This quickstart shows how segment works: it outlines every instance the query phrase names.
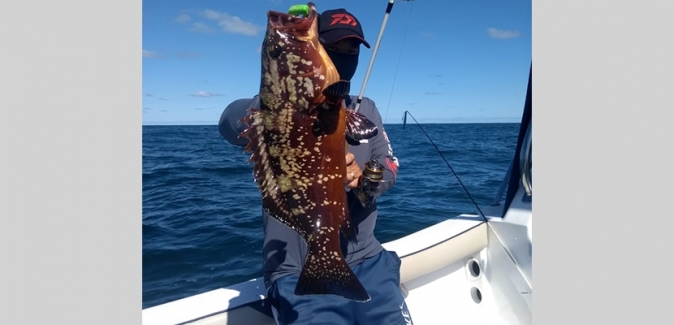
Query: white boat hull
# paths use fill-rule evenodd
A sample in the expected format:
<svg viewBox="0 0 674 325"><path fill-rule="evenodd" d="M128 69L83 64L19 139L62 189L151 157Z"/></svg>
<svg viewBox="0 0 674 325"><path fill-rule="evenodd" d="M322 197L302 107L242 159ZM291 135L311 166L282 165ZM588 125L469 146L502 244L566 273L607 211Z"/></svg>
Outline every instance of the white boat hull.
<svg viewBox="0 0 674 325"><path fill-rule="evenodd" d="M490 225L480 218L474 215L461 215L383 245L388 250L395 251L401 258L401 288L408 294L406 301L415 324L441 324L445 323L462 324L531 324L531 288L527 280L501 244ZM269 305L265 300L266 293L262 277L249 281L171 302L143 310L143 324L151 325L158 324L275 324L270 315ZM525 240L527 232L526 227L520 227ZM472 262L478 263L480 269L475 272Z"/></svg>

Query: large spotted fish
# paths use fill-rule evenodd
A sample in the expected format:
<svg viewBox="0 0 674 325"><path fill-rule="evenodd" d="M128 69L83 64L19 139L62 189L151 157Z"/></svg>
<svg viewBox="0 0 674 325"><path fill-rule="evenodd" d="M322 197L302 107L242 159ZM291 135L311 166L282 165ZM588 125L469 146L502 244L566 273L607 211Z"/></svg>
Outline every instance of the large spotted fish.
<svg viewBox="0 0 674 325"><path fill-rule="evenodd" d="M245 152L252 152L249 162L254 161L253 172L262 196L263 206L266 212L300 234L308 244L308 252L295 291L296 295L333 294L357 301L368 301L370 296L347 264L340 248L340 231L347 240L356 240L355 232L349 218L345 185L346 167L345 163L346 143L358 144L359 140L374 137L378 128L364 116L345 108L341 99L346 91L332 62L319 42L317 32L317 12L313 3L309 3L309 14L303 17L272 11L268 12L267 30L262 47L262 72L260 88L260 110L251 109L251 114L242 120L250 126L240 135L250 140Z"/></svg>

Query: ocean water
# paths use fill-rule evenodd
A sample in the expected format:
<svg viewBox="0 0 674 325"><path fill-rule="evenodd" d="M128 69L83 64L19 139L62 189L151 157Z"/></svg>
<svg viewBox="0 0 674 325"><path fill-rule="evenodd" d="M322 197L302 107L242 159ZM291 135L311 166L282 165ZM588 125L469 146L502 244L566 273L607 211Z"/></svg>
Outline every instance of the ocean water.
<svg viewBox="0 0 674 325"><path fill-rule="evenodd" d="M241 147L233 146L221 137L216 126L143 126L143 211L142 215L143 247L143 308L149 307L262 276L261 268L262 228L260 197L252 176L252 166L247 164L248 156ZM396 239L462 213L478 213L476 209L454 175L417 124L409 124L404 128L400 123L385 126L400 165L397 183L378 200L379 215L375 235L382 243ZM519 123L509 124L423 124L423 128L439 149L478 204L487 205L492 201L508 169L516 145Z"/></svg>

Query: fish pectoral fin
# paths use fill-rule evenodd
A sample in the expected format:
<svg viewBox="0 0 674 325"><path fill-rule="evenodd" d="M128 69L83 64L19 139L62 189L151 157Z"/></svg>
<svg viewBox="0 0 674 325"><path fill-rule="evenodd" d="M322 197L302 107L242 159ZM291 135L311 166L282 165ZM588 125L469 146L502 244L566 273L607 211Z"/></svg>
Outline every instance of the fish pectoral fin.
<svg viewBox="0 0 674 325"><path fill-rule="evenodd" d="M347 110L346 123L346 141L351 145L359 145L361 140L366 139L370 139L378 134L378 129L376 125L366 117L359 113L352 110Z"/></svg>
<svg viewBox="0 0 674 325"><path fill-rule="evenodd" d="M327 232L325 235L316 235L308 242L309 248L309 252L307 256L294 293L300 295L330 294L344 297L344 298L360 302L368 302L371 298L367 291L355 275L345 260L337 243L337 235L333 240L325 241L325 236L329 236ZM325 242L334 244L327 248Z"/></svg>
<svg viewBox="0 0 674 325"><path fill-rule="evenodd" d="M346 134L346 141L349 145L353 146L357 146L361 144L360 143L359 141L354 139L350 136L348 132Z"/></svg>

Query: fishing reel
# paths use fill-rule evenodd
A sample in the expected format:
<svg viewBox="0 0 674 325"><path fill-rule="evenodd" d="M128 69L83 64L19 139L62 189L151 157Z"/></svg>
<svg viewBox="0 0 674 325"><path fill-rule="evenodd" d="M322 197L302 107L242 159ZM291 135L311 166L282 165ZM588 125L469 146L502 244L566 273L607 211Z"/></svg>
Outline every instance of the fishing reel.
<svg viewBox="0 0 674 325"><path fill-rule="evenodd" d="M383 181L384 166L375 159L374 158L365 163L365 167L359 181L359 186L353 190L363 207L368 207L373 203L375 195L379 195L380 185Z"/></svg>

